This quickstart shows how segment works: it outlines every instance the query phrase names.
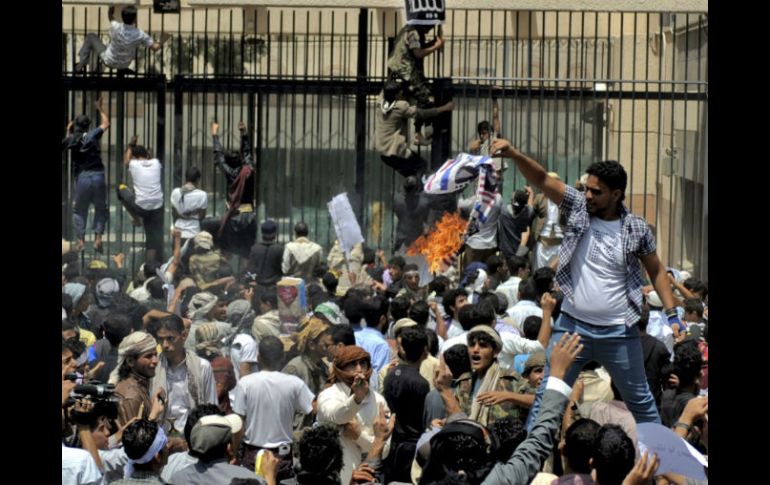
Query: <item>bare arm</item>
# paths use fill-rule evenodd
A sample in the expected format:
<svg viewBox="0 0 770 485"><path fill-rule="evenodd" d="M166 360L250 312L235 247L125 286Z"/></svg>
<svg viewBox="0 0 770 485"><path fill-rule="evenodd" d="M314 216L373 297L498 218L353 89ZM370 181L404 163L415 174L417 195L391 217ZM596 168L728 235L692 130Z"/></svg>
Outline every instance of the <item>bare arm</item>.
<svg viewBox="0 0 770 485"><path fill-rule="evenodd" d="M439 36L437 36L435 41L434 41L433 45L425 48L421 48L413 49L412 51L416 58L421 59L429 55L442 48L444 43L443 38Z"/></svg>
<svg viewBox="0 0 770 485"><path fill-rule="evenodd" d="M499 137L501 126L499 115L499 108L498 103L496 98L493 98L493 116L492 121L494 133Z"/></svg>
<svg viewBox="0 0 770 485"><path fill-rule="evenodd" d="M429 304L430 309L432 310L435 317L436 323L436 333L440 336L445 339L447 338L447 331L446 324L442 315L440 311L438 311L438 306L437 302L433 301Z"/></svg>
<svg viewBox="0 0 770 485"><path fill-rule="evenodd" d="M497 139L492 144L490 151L492 155L513 159L522 175L533 185L540 190L551 200L556 204L560 204L564 196L565 190L565 184L559 180L547 176L546 170L535 160L524 155L519 151L513 147L509 141L504 139Z"/></svg>
<svg viewBox="0 0 770 485"><path fill-rule="evenodd" d="M658 257L656 251L640 257L643 263L652 283L662 302L666 311L675 308L675 300L671 289L670 282L666 269ZM678 325L674 324L672 328L675 338L678 337L679 331Z"/></svg>
<svg viewBox="0 0 770 485"><path fill-rule="evenodd" d="M554 310L557 302L550 293L546 292L541 296L541 306L543 313L542 321L539 333L537 339L540 342L544 349L547 349L552 333L552 324L551 322L553 310Z"/></svg>
<svg viewBox="0 0 770 485"><path fill-rule="evenodd" d="M132 147L136 146L138 140L138 136L134 135L130 141L127 147L124 155L124 159L123 161L125 166L128 166L132 157Z"/></svg>
<svg viewBox="0 0 770 485"><path fill-rule="evenodd" d="M104 132L110 127L110 123L109 118L107 114L103 109L101 104L103 99L101 97L95 102L95 106L98 111L100 115L100 127Z"/></svg>

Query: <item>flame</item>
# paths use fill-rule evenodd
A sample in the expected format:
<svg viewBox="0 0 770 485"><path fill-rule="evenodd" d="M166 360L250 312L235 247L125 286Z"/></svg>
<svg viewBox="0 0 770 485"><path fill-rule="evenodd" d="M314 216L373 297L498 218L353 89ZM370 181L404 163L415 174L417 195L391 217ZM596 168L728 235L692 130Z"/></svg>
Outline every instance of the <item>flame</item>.
<svg viewBox="0 0 770 485"><path fill-rule="evenodd" d="M421 253L425 258L429 265L430 271L435 274L441 270L444 263L444 259L455 255L461 247L463 243L462 237L467 228L468 221L460 217L459 213L445 213L441 219L427 236L421 236L411 244L407 250L407 255L414 256Z"/></svg>

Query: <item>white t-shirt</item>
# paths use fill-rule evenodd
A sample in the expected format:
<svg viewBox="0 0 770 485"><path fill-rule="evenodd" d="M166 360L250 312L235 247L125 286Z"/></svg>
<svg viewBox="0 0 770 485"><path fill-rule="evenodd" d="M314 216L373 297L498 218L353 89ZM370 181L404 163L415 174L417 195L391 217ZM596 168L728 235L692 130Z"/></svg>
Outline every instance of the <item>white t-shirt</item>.
<svg viewBox="0 0 770 485"><path fill-rule="evenodd" d="M117 68L127 68L134 59L136 52L138 46L143 44L148 47L152 46L154 42L150 36L134 25L128 25L113 20L110 24L110 34L111 40L105 51L101 55L102 60L108 67Z"/></svg>
<svg viewBox="0 0 770 485"><path fill-rule="evenodd" d="M135 196L135 201L138 206L146 210L152 210L157 209L163 206L163 195L161 181L161 174L162 168L159 159L140 160L132 159L129 163L129 168L133 181Z"/></svg>
<svg viewBox="0 0 770 485"><path fill-rule="evenodd" d="M460 334L447 339L440 347L440 353L442 354L448 349L458 344L467 345L467 331L464 331Z"/></svg>
<svg viewBox="0 0 770 485"><path fill-rule="evenodd" d="M83 449L66 447L62 442L62 485L83 485L100 484L102 480L102 475L90 453Z"/></svg>
<svg viewBox="0 0 770 485"><path fill-rule="evenodd" d="M244 362L256 363L258 362L257 351L257 345L255 339L251 336L244 333L240 333L235 338L232 343L230 350L230 357L234 370L236 381L240 379L240 364Z"/></svg>
<svg viewBox="0 0 770 485"><path fill-rule="evenodd" d="M625 315L628 304L626 290L626 274L627 268L621 243L621 220L605 221L596 217L591 217L589 228L579 242L570 261L573 286L573 297L564 299L563 311L578 319L594 325L608 326L625 324Z"/></svg>
<svg viewBox="0 0 770 485"><path fill-rule="evenodd" d="M543 225L540 235L543 237L548 237L563 238L563 234L559 222L559 208L555 203L550 200L547 200L547 218Z"/></svg>
<svg viewBox="0 0 770 485"><path fill-rule="evenodd" d="M497 247L497 222L503 205L502 200L502 196L496 192L494 202L485 223L480 223L478 231L468 238L467 242L468 246L474 249L489 249ZM472 198L460 201L459 206L464 207L470 207L472 209L477 200L475 196Z"/></svg>
<svg viewBox="0 0 770 485"><path fill-rule="evenodd" d="M517 302L514 306L507 310L507 314L513 322L516 329L523 333L523 324L525 319L530 316L534 315L543 318L543 311L535 302L528 300L522 300Z"/></svg>
<svg viewBox="0 0 770 485"><path fill-rule="evenodd" d="M174 227L181 231L181 237L184 239L194 238L201 230L197 212L202 209L207 209L208 203L206 192L197 188L185 194L183 201L182 196L181 188L175 188L172 192L170 198L171 204L180 216L174 223Z"/></svg>
<svg viewBox="0 0 770 485"><path fill-rule="evenodd" d="M309 414L312 410L312 402L315 396L304 382L295 376L273 371L261 371L243 377L236 386L233 412L245 417L245 429L244 440L249 445L271 448L293 441L293 421L295 413Z"/></svg>

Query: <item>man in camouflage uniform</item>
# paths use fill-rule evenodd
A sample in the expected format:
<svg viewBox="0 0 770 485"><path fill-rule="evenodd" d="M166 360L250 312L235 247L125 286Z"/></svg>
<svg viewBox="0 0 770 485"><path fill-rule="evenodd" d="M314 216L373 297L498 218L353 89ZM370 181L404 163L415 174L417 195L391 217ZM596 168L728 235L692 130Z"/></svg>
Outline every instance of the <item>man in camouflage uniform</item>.
<svg viewBox="0 0 770 485"><path fill-rule="evenodd" d="M534 399L537 388L527 379L513 371L499 367L497 357L502 348L502 340L497 331L487 325L478 325L470 330L467 337L471 368L471 372L463 374L458 380L455 395L462 410L472 419L487 427L499 419L509 416L524 420L529 406Z"/></svg>
<svg viewBox="0 0 770 485"><path fill-rule="evenodd" d="M430 99L431 93L424 75L424 58L443 47L443 38L438 34L433 41L427 42L425 38L426 34L434 26L428 25L419 26L413 25L406 25L399 31L394 42L394 47L388 60L389 78L393 80L403 80L409 85L411 93L417 103L410 100L410 104L416 104L418 108L423 109L431 108L433 105ZM415 120L415 142L419 144L424 143L422 138L421 131L423 124L430 125L418 116Z"/></svg>

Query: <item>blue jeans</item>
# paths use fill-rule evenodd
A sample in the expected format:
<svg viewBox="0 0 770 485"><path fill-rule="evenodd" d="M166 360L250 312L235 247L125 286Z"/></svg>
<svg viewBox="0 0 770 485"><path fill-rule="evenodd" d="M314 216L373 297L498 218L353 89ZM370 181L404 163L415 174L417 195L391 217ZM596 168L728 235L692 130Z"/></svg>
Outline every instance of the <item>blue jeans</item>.
<svg viewBox="0 0 770 485"><path fill-rule="evenodd" d="M637 423L648 422L661 423L654 398L650 391L646 377L638 328L624 325L600 326L589 324L562 313L553 328L552 336L546 352L547 362L544 371L544 378L538 390L527 420L527 431L531 430L537 417L547 378L550 374L550 357L553 347L565 333L579 333L584 347L566 373L565 382L571 386L575 381L587 361L596 360L607 370L630 412L632 413Z"/></svg>
<svg viewBox="0 0 770 485"><path fill-rule="evenodd" d="M108 212L106 200L106 184L104 171L84 171L79 173L76 179L73 213L74 224L76 233L78 239L84 239L85 236L86 222L90 205L94 204L95 212L93 223L93 231L97 234L103 234L108 216Z"/></svg>

